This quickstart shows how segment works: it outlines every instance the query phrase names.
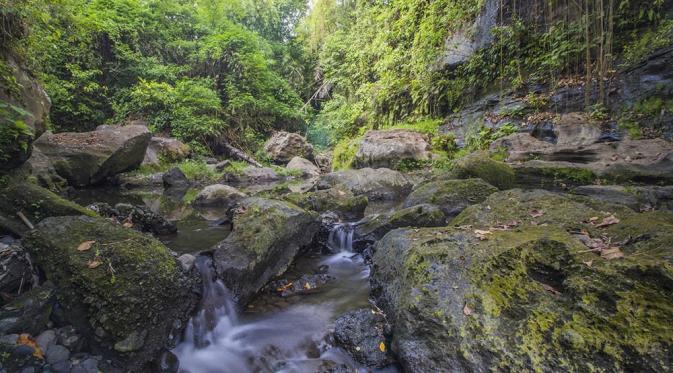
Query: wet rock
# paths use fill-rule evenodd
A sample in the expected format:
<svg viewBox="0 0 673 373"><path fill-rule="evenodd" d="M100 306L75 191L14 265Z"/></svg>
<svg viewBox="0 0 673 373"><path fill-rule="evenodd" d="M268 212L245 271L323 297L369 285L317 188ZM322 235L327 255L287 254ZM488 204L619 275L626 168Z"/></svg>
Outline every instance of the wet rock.
<svg viewBox="0 0 673 373"><path fill-rule="evenodd" d="M335 322L334 338L338 345L342 347L352 356L354 360L363 365L370 368L382 368L394 363L395 361L391 355L389 339L390 327L387 323L383 315L369 308L364 308L348 312L338 317Z"/></svg>
<svg viewBox="0 0 673 373"><path fill-rule="evenodd" d="M63 346L56 344L52 344L47 350L45 356L47 363L54 364L68 360L70 356L70 351Z"/></svg>
<svg viewBox="0 0 673 373"><path fill-rule="evenodd" d="M55 373L70 373L72 368L72 363L68 360L63 360L50 365L49 369Z"/></svg>
<svg viewBox="0 0 673 373"><path fill-rule="evenodd" d="M154 359L155 355L168 343L170 335L179 335L180 331L173 329L180 325L184 325L189 313L196 302L193 279L186 277L167 248L150 236L120 226L99 218L83 217L61 217L45 219L24 240L24 244L49 280L53 281L60 290L58 298L60 304L64 309L64 316L91 345L122 362L127 369L134 370ZM75 250L81 243L90 240L94 242L90 250L81 251ZM143 340L142 346L138 341Z"/></svg>
<svg viewBox="0 0 673 373"><path fill-rule="evenodd" d="M0 292L6 296L13 297L30 289L33 285L38 283L38 277L32 265L31 258L21 245L19 241L14 240L10 237L0 241Z"/></svg>
<svg viewBox="0 0 673 373"><path fill-rule="evenodd" d="M273 134L273 136L264 144L264 150L274 162L281 164L285 164L295 157L302 157L310 160L313 159L313 148L304 137L298 134L280 131Z"/></svg>
<svg viewBox="0 0 673 373"><path fill-rule="evenodd" d="M38 335L35 339L38 345L42 351L47 351L50 346L56 343L57 339L56 332L53 330L46 330Z"/></svg>
<svg viewBox="0 0 673 373"><path fill-rule="evenodd" d="M54 289L48 286L41 286L24 293L19 296L8 303L0 309L0 335L5 334L18 333L28 333L35 336L45 329L50 316L55 297Z"/></svg>
<svg viewBox="0 0 673 373"><path fill-rule="evenodd" d="M668 329L656 327L673 322L673 313L669 295L673 277L668 249L673 241L673 214L660 212L637 213L627 208L548 192L512 190L493 194L481 204L470 206L455 219L451 227L393 230L378 242L371 277L372 293L392 324L396 353L405 371L487 370L494 365L505 371L554 371L560 366L572 371L594 370L597 363L607 370L657 371L666 369L671 339ZM608 237L625 256L617 258L590 251L575 233L584 232L592 238ZM612 215L620 222L603 226L592 222Z"/></svg>
<svg viewBox="0 0 673 373"><path fill-rule="evenodd" d="M422 162L428 160L430 155L430 146L427 137L420 133L408 130L385 130L381 131L371 130L366 132L358 147L355 157L354 166L357 168L384 168L397 169L414 162Z"/></svg>
<svg viewBox="0 0 673 373"><path fill-rule="evenodd" d="M232 165L232 162L229 160L224 160L220 162L218 162L215 166L215 170L221 172L228 168L228 167Z"/></svg>
<svg viewBox="0 0 673 373"><path fill-rule="evenodd" d="M31 183L23 181L13 181L5 188L0 190L0 229L21 236L29 230L25 224L17 217L17 212L22 212L32 224L36 224L44 218L52 216L84 215L95 216L94 212L65 199L54 193L46 189Z"/></svg>
<svg viewBox="0 0 673 373"><path fill-rule="evenodd" d="M30 158L19 168L17 173L22 173L36 179L37 183L41 186L53 191L63 190L67 186L68 182L56 172L56 170L50 159L46 156L37 148L33 148Z"/></svg>
<svg viewBox="0 0 673 373"><path fill-rule="evenodd" d="M474 204L482 202L491 194L497 192L496 188L480 179L472 179L456 180L451 179L434 181L424 184L415 189L406 199L403 205L405 208L423 204L429 204L438 206L448 218L454 217L468 206Z"/></svg>
<svg viewBox="0 0 673 373"><path fill-rule="evenodd" d="M149 165L158 165L161 161L172 162L176 162L186 159L190 152L189 146L174 138L169 138L153 136L150 140L142 164Z"/></svg>
<svg viewBox="0 0 673 373"><path fill-rule="evenodd" d="M76 364L72 368L71 373L98 373L99 369L98 367L99 363L97 359L91 358L87 358Z"/></svg>
<svg viewBox="0 0 673 373"><path fill-rule="evenodd" d="M272 168L266 167L258 167L250 166L243 170L242 175L239 177L243 180L250 182L270 182L279 180L280 178Z"/></svg>
<svg viewBox="0 0 673 373"><path fill-rule="evenodd" d="M163 235L177 232L177 225L158 214L153 212L146 207L142 206L135 206L128 204L118 203L114 209L119 212L117 217L122 223L126 222L132 224L132 227L144 232L150 232L157 235Z"/></svg>
<svg viewBox="0 0 673 373"><path fill-rule="evenodd" d="M72 186L85 186L97 184L116 174L136 168L142 163L151 135L145 126L131 125L121 127L103 126L95 131L75 133L45 133L35 141L34 146L50 159L57 173L68 181Z"/></svg>
<svg viewBox="0 0 673 373"><path fill-rule="evenodd" d="M307 177L318 177L321 172L319 168L310 161L304 158L298 157L293 157L291 161L285 167L290 170L299 170L302 174L302 176Z"/></svg>
<svg viewBox="0 0 673 373"><path fill-rule="evenodd" d="M479 178L502 190L513 188L516 183L515 173L513 169L505 163L491 159L488 152L475 152L455 161L450 172L451 178Z"/></svg>
<svg viewBox="0 0 673 373"><path fill-rule="evenodd" d="M326 274L305 274L294 280L282 279L273 281L268 284L269 291L282 297L286 297L303 293L310 292L331 281L335 278Z"/></svg>
<svg viewBox="0 0 673 373"><path fill-rule="evenodd" d="M228 237L213 248L213 258L218 276L232 292L239 304L244 304L273 277L281 274L286 270L303 247L310 244L319 226L317 214L308 212L294 205L284 202L260 198L248 198L243 200L233 216L233 230Z"/></svg>
<svg viewBox="0 0 673 373"><path fill-rule="evenodd" d="M159 172L147 174L130 172L122 173L110 180L111 184L120 186L126 189L149 187L158 187L164 185L163 177L165 173Z"/></svg>
<svg viewBox="0 0 673 373"><path fill-rule="evenodd" d="M239 201L247 197L246 194L233 187L222 184L215 184L206 187L197 195L193 203L195 206L212 207L216 206L228 209L234 207Z"/></svg>
<svg viewBox="0 0 673 373"><path fill-rule="evenodd" d="M444 213L438 206L426 204L417 205L386 214L381 214L369 216L355 225L355 237L357 241L367 241L372 243L381 239L385 234L394 229L405 227L433 227L444 226L446 223L446 218Z"/></svg>
<svg viewBox="0 0 673 373"><path fill-rule="evenodd" d="M71 351L77 352L80 351L83 344L83 339L77 332L73 326L70 325L57 329L56 334L58 343Z"/></svg>
<svg viewBox="0 0 673 373"><path fill-rule="evenodd" d="M182 171L178 168L174 167L164 174L163 173L162 179L164 187L169 188L185 188L189 187L190 183L188 179Z"/></svg>
<svg viewBox="0 0 673 373"><path fill-rule="evenodd" d="M183 270L183 271L188 272L193 268L196 260L196 256L189 254L184 254L177 258Z"/></svg>
<svg viewBox="0 0 673 373"><path fill-rule="evenodd" d="M331 189L319 190L314 192L300 193L293 193L286 196L284 198L300 207L321 213L328 212L335 212L342 219L349 220L353 220L362 218L368 203L368 198L362 195L356 197L350 190L337 188L329 188Z"/></svg>
<svg viewBox="0 0 673 373"><path fill-rule="evenodd" d="M375 169L367 168L362 169L337 171L322 176L317 185L318 190L337 188L342 190L346 189L357 195L365 195L370 201L377 200L397 200L404 197L410 192L412 185L410 181L400 172L384 168Z"/></svg>

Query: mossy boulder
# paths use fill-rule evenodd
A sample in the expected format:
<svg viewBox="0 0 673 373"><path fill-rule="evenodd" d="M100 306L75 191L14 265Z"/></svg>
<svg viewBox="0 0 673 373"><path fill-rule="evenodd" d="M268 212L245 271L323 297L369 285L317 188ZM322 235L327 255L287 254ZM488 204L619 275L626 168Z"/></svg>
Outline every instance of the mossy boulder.
<svg viewBox="0 0 673 373"><path fill-rule="evenodd" d="M422 204L430 204L439 206L447 217L454 217L469 205L480 203L491 194L497 192L497 188L487 183L481 179L450 179L433 181L421 185L409 194L403 204L404 208Z"/></svg>
<svg viewBox="0 0 673 373"><path fill-rule="evenodd" d="M598 177L593 171L583 165L569 162L552 162L540 160L532 160L522 164L514 165L514 169L518 186L526 188L541 188L555 190L571 187L591 184L595 183Z"/></svg>
<svg viewBox="0 0 673 373"><path fill-rule="evenodd" d="M377 243L371 278L374 296L393 325L393 347L406 371L487 371L495 368L504 371L567 371L590 372L633 371L668 371L671 365L673 337L670 327L673 318L673 215L661 212L637 213L629 209L540 191L526 192L515 190L494 194L481 204L470 207L455 219L453 227L393 230ZM623 258L609 260L589 250L575 234L588 233L592 238L605 237L621 247ZM609 214L618 218L618 223L603 227L590 223Z"/></svg>
<svg viewBox="0 0 673 373"><path fill-rule="evenodd" d="M516 179L514 171L511 166L503 162L494 160L489 157L489 153L485 151L481 151L470 154L455 161L452 166L451 172L455 178L480 178L501 190L510 189L514 187L516 183Z"/></svg>
<svg viewBox="0 0 673 373"><path fill-rule="evenodd" d="M9 183L4 189L0 189L0 231L6 231L13 234L21 236L29 230L27 226L18 218L17 213L22 212L27 219L34 224L36 224L45 218L55 216L69 216L76 215L97 216L94 212L64 198L44 188L29 182L16 180Z"/></svg>
<svg viewBox="0 0 673 373"><path fill-rule="evenodd" d="M320 213L329 212L337 213L342 219L351 220L363 218L368 202L367 197L362 195L356 196L350 190L337 188L329 188L331 189L319 190L314 192L300 193L292 193L285 196L286 200L291 202L302 208Z"/></svg>
<svg viewBox="0 0 673 373"><path fill-rule="evenodd" d="M370 201L377 200L395 200L403 198L411 191L412 183L400 172L384 168L373 169L371 168L364 168L355 170L345 170L333 172L322 176L317 185L317 189L322 190L337 187L337 188L350 190L353 194L366 196Z"/></svg>
<svg viewBox="0 0 673 373"><path fill-rule="evenodd" d="M420 204L393 212L384 214L371 215L364 219L355 226L355 240L358 242L366 241L372 243L382 238L385 234L394 229L405 227L437 227L446 225L446 218L444 212L438 207L434 205L424 204Z"/></svg>
<svg viewBox="0 0 673 373"><path fill-rule="evenodd" d="M198 193L193 202L193 205L205 207L221 207L228 209L236 205L237 202L248 196L246 194L233 187L222 184L215 184L206 187Z"/></svg>
<svg viewBox="0 0 673 373"><path fill-rule="evenodd" d="M112 359L118 361L130 371L137 371L147 363L153 360L162 349L169 347L170 338L178 335L195 303L194 282L183 273L177 261L165 246L151 236L111 223L104 219L81 216L77 217L54 217L43 220L24 240L24 244L48 280L52 281L57 289L57 298L68 321L89 340L94 350L99 350ZM86 241L94 241L88 248L79 246Z"/></svg>
<svg viewBox="0 0 673 373"><path fill-rule="evenodd" d="M303 248L311 243L320 225L317 214L306 211L290 203L268 199L252 197L242 200L233 217L233 230L228 237L213 248L213 257L217 274L231 291L239 304L245 304L272 278L285 272Z"/></svg>

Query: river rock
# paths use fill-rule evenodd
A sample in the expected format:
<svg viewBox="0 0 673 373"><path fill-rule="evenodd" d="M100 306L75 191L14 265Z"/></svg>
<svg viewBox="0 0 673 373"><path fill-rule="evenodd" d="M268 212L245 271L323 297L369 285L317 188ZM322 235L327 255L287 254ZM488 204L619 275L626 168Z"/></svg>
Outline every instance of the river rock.
<svg viewBox="0 0 673 373"><path fill-rule="evenodd" d="M56 134L46 133L36 140L34 146L40 150L42 154L49 158L58 174L74 186L86 186L99 183L116 174L136 168L142 163L151 135L145 126L131 125L121 127L103 126L95 131L88 132L72 133L65 132Z"/></svg>
<svg viewBox="0 0 673 373"><path fill-rule="evenodd" d="M388 325L383 315L378 312L368 308L363 308L346 313L338 317L335 322L334 338L338 345L345 349L353 358L357 362L369 368L383 368L395 362L391 354L389 341L390 325Z"/></svg>
<svg viewBox="0 0 673 373"><path fill-rule="evenodd" d="M315 162L317 166L318 166L322 173L328 173L332 171L332 153L330 152L322 152L315 155Z"/></svg>
<svg viewBox="0 0 673 373"><path fill-rule="evenodd" d="M282 131L280 131L273 134L273 136L264 144L264 150L274 162L281 164L286 164L293 158L298 156L308 159L313 159L313 148L304 137L298 134Z"/></svg>
<svg viewBox="0 0 673 373"><path fill-rule="evenodd" d="M310 161L304 158L298 157L293 157L291 161L287 164L286 168L290 170L297 170L301 171L302 176L307 177L318 177L321 172L319 168L314 164Z"/></svg>
<svg viewBox="0 0 673 373"><path fill-rule="evenodd" d="M178 232L176 223L169 221L161 215L154 212L144 206L136 206L128 204L120 203L113 208L120 213L117 217L123 224L124 222L132 224L132 227L143 232L150 232L156 235L164 235Z"/></svg>
<svg viewBox="0 0 673 373"><path fill-rule="evenodd" d="M345 170L330 173L322 176L319 181L316 187L320 190L336 187L343 190L344 189L351 191L354 195L363 195L369 198L369 200L396 200L404 197L411 191L412 184L402 173L385 168L374 169L368 168L363 169Z"/></svg>
<svg viewBox="0 0 673 373"><path fill-rule="evenodd" d="M193 203L195 206L212 207L222 207L226 209L233 207L241 200L247 197L246 194L233 187L222 184L215 184L206 187L197 195Z"/></svg>
<svg viewBox="0 0 673 373"><path fill-rule="evenodd" d="M468 206L474 204L482 202L491 194L497 192L496 188L480 179L470 179L458 180L451 179L447 180L439 180L426 183L413 190L405 200L403 205L405 208L423 204L438 205L448 218L454 217Z"/></svg>
<svg viewBox="0 0 673 373"><path fill-rule="evenodd" d="M37 285L38 281L37 273L33 267L30 256L21 245L20 241L14 240L9 236L0 240L0 278L0 292L6 296L15 296L30 289L33 285Z"/></svg>
<svg viewBox="0 0 673 373"><path fill-rule="evenodd" d="M479 178L502 190L513 188L516 183L515 173L511 166L503 162L497 161L491 158L488 152L482 151L472 153L456 160L452 165L451 174L452 178Z"/></svg>
<svg viewBox="0 0 673 373"><path fill-rule="evenodd" d="M170 138L153 136L151 138L144 157L142 164L147 165L158 165L161 161L170 162L176 162L186 159L190 152L189 146L176 139Z"/></svg>
<svg viewBox="0 0 673 373"><path fill-rule="evenodd" d="M184 173L179 167L174 167L162 175L162 181L165 188L180 188L184 189L189 187L190 183L188 179Z"/></svg>
<svg viewBox="0 0 673 373"><path fill-rule="evenodd" d="M383 214L370 215L355 225L355 239L359 242L365 241L372 243L381 239L385 234L394 229L405 227L433 227L444 226L446 223L446 218L444 212L438 206L427 204L420 204L389 213Z"/></svg>
<svg viewBox="0 0 673 373"><path fill-rule="evenodd" d="M245 304L270 280L275 276L281 275L286 270L303 247L310 244L319 227L317 214L308 212L292 204L274 200L253 197L242 200L233 217L233 229L228 237L213 248L213 257L217 274L231 291L239 304Z"/></svg>
<svg viewBox="0 0 673 373"><path fill-rule="evenodd" d="M314 192L300 193L291 193L284 198L302 208L320 213L331 212L335 212L341 219L350 220L361 219L364 215L365 210L368 204L368 198L362 195L356 196L350 190L337 188L329 188L331 189L318 190Z"/></svg>
<svg viewBox="0 0 673 373"><path fill-rule="evenodd" d="M58 287L58 303L63 307L66 320L96 348L119 361L129 370L137 370L156 356L169 342L169 337L178 335L196 301L193 280L184 276L179 264L166 247L150 236L120 226L99 218L70 216L44 219L24 240L24 244L48 279ZM94 241L89 249L77 250L86 241Z"/></svg>
<svg viewBox="0 0 673 373"><path fill-rule="evenodd" d="M355 157L354 166L357 168L384 168L399 169L409 163L427 161L430 156L430 146L427 137L420 133L408 130L396 129L398 130L371 130L366 132L358 147Z"/></svg>
<svg viewBox="0 0 673 373"><path fill-rule="evenodd" d="M34 288L22 294L5 305L0 310L0 335L16 333L16 334L27 333L35 336L45 329L51 313L55 298L54 289L48 285Z"/></svg>
<svg viewBox="0 0 673 373"><path fill-rule="evenodd" d="M673 320L670 294L673 277L669 247L673 241L673 214L660 212L637 213L627 208L593 201L587 202L550 192L511 190L492 194L481 204L470 206L454 220L452 227L393 230L378 242L371 277L372 293L393 325L393 346L405 371L486 371L495 366L505 371L555 371L562 367L567 371L607 370L659 371L667 369L673 339L667 327ZM586 245L605 240L612 243L592 252Z"/></svg>

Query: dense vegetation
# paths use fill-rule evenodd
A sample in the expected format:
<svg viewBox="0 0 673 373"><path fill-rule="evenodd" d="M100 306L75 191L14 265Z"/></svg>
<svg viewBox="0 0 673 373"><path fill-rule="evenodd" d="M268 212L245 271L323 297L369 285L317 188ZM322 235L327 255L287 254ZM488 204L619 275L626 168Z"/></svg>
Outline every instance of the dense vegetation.
<svg viewBox="0 0 673 373"><path fill-rule="evenodd" d="M20 56L37 76L52 99L51 124L55 130L90 130L99 125L140 119L148 122L154 131L183 139L201 153L213 150L221 138L254 153L273 130L308 131L309 139L319 146L333 146L352 151L352 140L371 128L405 126L435 134L443 119L486 93L514 91L525 97L533 84L551 90L566 81L580 81L599 92L595 97L587 93L586 110L602 115L606 103L605 84L618 68L636 63L651 50L668 45L673 34L673 21L665 16L671 5L663 0L640 2L629 0L585 0L577 2L531 0L518 5L516 1L474 0L375 0L315 0L308 4L302 0L0 0L2 23L1 49ZM444 61L453 35L475 36L473 25L487 7L497 7L489 47L473 51L458 65ZM3 88L12 89L4 63L0 65ZM451 139L437 138L438 150L450 151ZM471 142L484 143L495 135L487 131Z"/></svg>

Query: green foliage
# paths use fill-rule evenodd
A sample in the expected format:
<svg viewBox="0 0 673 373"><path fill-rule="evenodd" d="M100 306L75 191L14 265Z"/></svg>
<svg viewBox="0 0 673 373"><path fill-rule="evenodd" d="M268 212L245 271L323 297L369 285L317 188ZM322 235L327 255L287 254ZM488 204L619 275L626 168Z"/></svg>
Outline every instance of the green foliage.
<svg viewBox="0 0 673 373"><path fill-rule="evenodd" d="M15 152L27 153L34 134L25 122L25 118L31 115L24 110L8 103L0 99L0 164L9 161L14 157L18 155Z"/></svg>
<svg viewBox="0 0 673 373"><path fill-rule="evenodd" d="M352 139L344 139L335 145L333 151L332 167L334 171L342 170L350 168L354 161L358 146L362 138L361 137L357 137Z"/></svg>

